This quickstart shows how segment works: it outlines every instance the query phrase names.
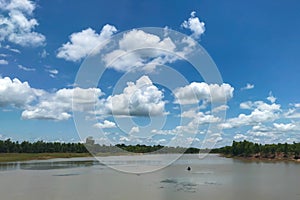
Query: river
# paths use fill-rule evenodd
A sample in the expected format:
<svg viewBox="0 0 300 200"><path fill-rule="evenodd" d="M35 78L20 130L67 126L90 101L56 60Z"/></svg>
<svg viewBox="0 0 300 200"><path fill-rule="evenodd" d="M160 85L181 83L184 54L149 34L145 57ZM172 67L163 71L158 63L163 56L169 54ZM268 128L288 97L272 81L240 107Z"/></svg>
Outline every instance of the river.
<svg viewBox="0 0 300 200"><path fill-rule="evenodd" d="M103 164L92 158L55 159L43 161L34 161L10 163L0 163L0 200L122 200L216 200L281 200L285 199L292 200L300 200L300 164L289 162L246 162L228 158L224 158L211 154L200 160L197 155L185 155L167 167L148 173L136 173L136 174L120 172L117 166L135 167L133 160L139 159L140 162L144 162L144 166L148 166L154 163L156 156L134 156L106 157L105 161L110 164L110 168ZM187 166L191 166L191 171L186 170Z"/></svg>

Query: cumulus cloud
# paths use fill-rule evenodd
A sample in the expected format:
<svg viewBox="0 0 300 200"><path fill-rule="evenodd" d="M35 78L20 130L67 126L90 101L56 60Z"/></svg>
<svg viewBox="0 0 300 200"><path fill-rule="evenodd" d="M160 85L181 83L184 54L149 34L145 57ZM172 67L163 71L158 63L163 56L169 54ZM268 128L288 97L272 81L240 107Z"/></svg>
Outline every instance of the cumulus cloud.
<svg viewBox="0 0 300 200"><path fill-rule="evenodd" d="M182 112L181 117L186 118L190 118L198 120L194 122L196 122L200 124L215 123L221 120L219 118L209 114L205 114L202 112L198 112L194 109L190 109L190 110Z"/></svg>
<svg viewBox="0 0 300 200"><path fill-rule="evenodd" d="M190 120L187 124L177 126L173 129L165 130L154 130L151 132L155 134L168 135L173 135L198 134L203 134L206 132L200 129L199 129L201 125L206 125L212 123L218 123L222 120L220 118L212 115L203 113L204 112L199 112L194 109L189 109L191 110L186 111L181 114L181 117L190 119Z"/></svg>
<svg viewBox="0 0 300 200"><path fill-rule="evenodd" d="M128 82L126 88L124 88L123 93L111 96L108 97L106 103L106 107L109 112L114 115L149 116L154 116L161 115L165 114L164 108L166 103L163 100L163 94L152 82L148 76L143 76L135 82Z"/></svg>
<svg viewBox="0 0 300 200"><path fill-rule="evenodd" d="M4 10L10 11L11 10L19 10L31 15L35 8L35 6L34 2L27 0L15 0L7 1L3 0L1 1L0 2L0 7Z"/></svg>
<svg viewBox="0 0 300 200"><path fill-rule="evenodd" d="M0 65L7 65L8 63L8 61L3 59L0 59Z"/></svg>
<svg viewBox="0 0 300 200"><path fill-rule="evenodd" d="M256 125L257 123L261 123L273 121L279 118L280 116L281 109L279 108L282 107L278 104L272 103L273 104L268 104L262 101L250 102L243 103L241 107L245 109L250 109L252 110L250 114L246 115L247 114L241 114L237 117L228 119L225 123L220 124L221 127L225 129L232 128L240 127L243 126Z"/></svg>
<svg viewBox="0 0 300 200"><path fill-rule="evenodd" d="M205 23L200 21L201 20L197 17L196 16L196 12L194 11L190 13L191 17L187 20L184 21L181 26L184 28L189 29L192 33L192 35L191 36L196 39L199 39L201 35L205 32Z"/></svg>
<svg viewBox="0 0 300 200"><path fill-rule="evenodd" d="M162 38L154 34L147 33L142 30L138 30L134 29L124 34L120 41L119 41L117 49L109 53L104 56L104 61L108 68L112 68L118 71L126 72L139 69L150 71L154 70L157 65L161 65L166 63L170 63L176 60L171 53L175 51L176 46L172 40L168 37Z"/></svg>
<svg viewBox="0 0 300 200"><path fill-rule="evenodd" d="M253 102L249 101L245 102L240 103L240 107L241 109L245 109L249 110L253 109Z"/></svg>
<svg viewBox="0 0 300 200"><path fill-rule="evenodd" d="M241 90L249 90L254 88L254 85L249 83L247 83L245 87L241 88Z"/></svg>
<svg viewBox="0 0 300 200"><path fill-rule="evenodd" d="M289 109L287 109L289 110L284 113L284 117L290 119L300 119L300 113L297 109L293 108Z"/></svg>
<svg viewBox="0 0 300 200"><path fill-rule="evenodd" d="M259 143L275 143L292 142L297 141L299 140L298 131L300 130L300 126L299 123L292 122L290 123L275 123L271 124L267 123L265 124L260 123L251 127L250 131L249 129L246 134L247 140L253 141Z"/></svg>
<svg viewBox="0 0 300 200"><path fill-rule="evenodd" d="M100 89L96 88L90 88L84 89L79 87L71 89L61 89L53 93L47 93L42 96L37 104L29 107L25 109L22 113L22 119L34 119L57 120L68 120L71 116L70 112L74 111L87 112L93 110L95 105L99 101L99 97L103 95Z"/></svg>
<svg viewBox="0 0 300 200"><path fill-rule="evenodd" d="M28 82L22 82L18 79L17 78L13 79L8 78L10 77L1 78L0 76L0 107L12 106L22 108L26 107L27 105L31 103L35 100L40 96L44 94L45 93L41 90L31 88Z"/></svg>
<svg viewBox="0 0 300 200"><path fill-rule="evenodd" d="M233 97L233 94L234 88L228 84L224 83L220 85L216 84L208 84L204 82L192 82L192 83L186 86L175 89L174 94L176 98L175 103L182 104L195 104L201 102L199 101L208 102L217 102L224 103Z"/></svg>
<svg viewBox="0 0 300 200"><path fill-rule="evenodd" d="M297 126L295 124L291 123L284 124L282 123L273 123L274 129L275 127L278 131L282 131L283 132L296 130Z"/></svg>
<svg viewBox="0 0 300 200"><path fill-rule="evenodd" d="M152 82L147 76L143 76L135 82L129 82L126 88L124 88L123 93L111 96L107 98L102 98L103 94L100 88L80 88L78 87L70 89L63 88L53 92L49 92L33 88L26 82L22 82L16 78L12 80L8 77L0 78L0 107L12 106L23 109L22 116L23 119L34 119L57 120L66 120L72 117L71 113L74 111L84 112L88 115L91 114L95 114L95 106L97 109L98 114L107 115L140 116L153 116L166 114L164 109L165 103L163 100L163 94ZM101 125L97 126L110 126L107 120Z"/></svg>
<svg viewBox="0 0 300 200"><path fill-rule="evenodd" d="M74 33L69 36L70 41L62 45L58 50L57 56L58 58L62 58L69 61L73 61L74 62L79 61L87 56L96 48L100 48L101 43L102 44L112 36L117 30L114 26L107 24L103 26L103 27L99 34L94 30L90 28L83 30L80 32Z"/></svg>
<svg viewBox="0 0 300 200"><path fill-rule="evenodd" d="M108 128L115 128L116 126L117 125L113 122L106 120L105 119L103 123L97 123L94 125L95 127L103 129Z"/></svg>
<svg viewBox="0 0 300 200"><path fill-rule="evenodd" d="M237 134L234 136L234 140L247 140L248 138L246 135L242 134Z"/></svg>
<svg viewBox="0 0 300 200"><path fill-rule="evenodd" d="M0 1L0 10L3 12L0 15L0 27L1 25L0 34L0 42L8 41L22 46L39 46L44 45L45 41L45 36L42 34L34 31L38 23L36 19L32 17L34 11L36 7L35 3L29 0L12 0L8 1Z"/></svg>

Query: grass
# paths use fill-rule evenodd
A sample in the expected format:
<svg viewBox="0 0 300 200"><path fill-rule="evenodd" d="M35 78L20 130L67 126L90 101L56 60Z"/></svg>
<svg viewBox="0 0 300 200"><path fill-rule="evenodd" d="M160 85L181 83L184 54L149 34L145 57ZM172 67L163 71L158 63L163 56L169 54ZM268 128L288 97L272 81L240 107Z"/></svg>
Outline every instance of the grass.
<svg viewBox="0 0 300 200"><path fill-rule="evenodd" d="M87 157L92 156L88 153L0 153L0 162L12 162L19 161L38 160L43 160L57 158L64 158L83 157Z"/></svg>

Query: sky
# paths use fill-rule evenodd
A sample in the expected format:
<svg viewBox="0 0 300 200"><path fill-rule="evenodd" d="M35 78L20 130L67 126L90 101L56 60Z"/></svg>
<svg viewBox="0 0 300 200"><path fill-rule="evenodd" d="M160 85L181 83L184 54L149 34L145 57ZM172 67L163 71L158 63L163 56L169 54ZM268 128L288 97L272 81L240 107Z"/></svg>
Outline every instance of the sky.
<svg viewBox="0 0 300 200"><path fill-rule="evenodd" d="M299 88L300 60L299 56L300 36L300 2L296 0L256 0L248 2L236 0L223 1L219 0L159 1L134 0L106 1L93 0L73 2L62 0L40 1L20 0L0 0L0 139L4 140L9 138L13 140L75 142L84 141L86 137L91 136L100 144L137 144L208 147L229 145L234 140L248 140L261 143L300 142L300 95Z"/></svg>

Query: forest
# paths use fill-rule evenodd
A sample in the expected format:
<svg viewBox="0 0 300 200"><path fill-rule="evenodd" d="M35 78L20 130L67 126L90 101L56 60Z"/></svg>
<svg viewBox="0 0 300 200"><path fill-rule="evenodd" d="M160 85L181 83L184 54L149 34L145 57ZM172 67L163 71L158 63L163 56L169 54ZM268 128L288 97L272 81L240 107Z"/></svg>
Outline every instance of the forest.
<svg viewBox="0 0 300 200"><path fill-rule="evenodd" d="M232 145L212 150L212 152L216 153L220 153L227 156L240 157L266 158L273 159L279 158L282 159L300 159L300 143L294 143L290 144L286 143L270 144L261 145L263 144L254 143L244 140L245 141L236 142L238 141L233 141Z"/></svg>
<svg viewBox="0 0 300 200"><path fill-rule="evenodd" d="M139 145L141 144L133 145L118 144L116 145L104 145L84 143L70 143L50 142L46 142L42 141L32 142L24 141L20 143L17 141L13 141L8 139L6 140L0 140L0 153L86 153L90 152L94 154L101 153L122 153L126 152L133 153L149 153L153 152L158 153L199 153L199 149L195 148L188 148L188 149L181 147L166 147L159 145L147 146L149 145Z"/></svg>
<svg viewBox="0 0 300 200"><path fill-rule="evenodd" d="M49 142L39 141L31 143L27 141L20 142L8 140L0 140L0 153L86 153L90 152L94 154L101 153L164 153L185 153L190 154L199 153L200 149L191 147L190 148L176 147L170 147L158 145L148 146L150 145L127 145L123 144L111 145L104 145L84 143L71 143ZM300 159L300 143L266 144L264 145L243 140L239 142L233 141L232 145L210 150L201 150L204 152L217 153L232 157L239 157L268 158L272 159L277 158L283 158Z"/></svg>
<svg viewBox="0 0 300 200"><path fill-rule="evenodd" d="M53 142L49 142L39 141L31 143L27 141L24 141L20 143L17 141L12 141L8 139L4 141L0 139L0 153L88 153L88 152L84 144L80 143L67 143Z"/></svg>

